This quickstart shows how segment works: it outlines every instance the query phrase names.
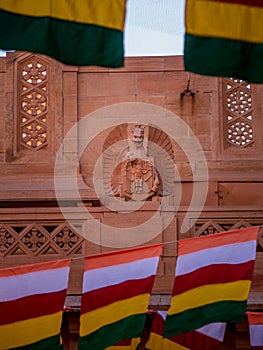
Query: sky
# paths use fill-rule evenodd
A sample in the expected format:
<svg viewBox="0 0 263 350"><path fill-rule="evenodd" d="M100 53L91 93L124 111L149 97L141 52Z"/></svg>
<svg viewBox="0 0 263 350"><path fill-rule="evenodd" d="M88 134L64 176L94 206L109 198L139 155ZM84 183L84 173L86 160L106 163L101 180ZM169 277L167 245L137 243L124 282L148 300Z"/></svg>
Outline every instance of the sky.
<svg viewBox="0 0 263 350"><path fill-rule="evenodd" d="M183 55L184 23L184 14L185 0L127 0L127 9L124 35L125 51L125 56L144 56L167 55Z"/></svg>
<svg viewBox="0 0 263 350"><path fill-rule="evenodd" d="M176 55L183 55L184 21L184 12L185 0L127 0L127 8L124 32L124 44L125 56L153 56ZM6 53L0 50L0 56Z"/></svg>

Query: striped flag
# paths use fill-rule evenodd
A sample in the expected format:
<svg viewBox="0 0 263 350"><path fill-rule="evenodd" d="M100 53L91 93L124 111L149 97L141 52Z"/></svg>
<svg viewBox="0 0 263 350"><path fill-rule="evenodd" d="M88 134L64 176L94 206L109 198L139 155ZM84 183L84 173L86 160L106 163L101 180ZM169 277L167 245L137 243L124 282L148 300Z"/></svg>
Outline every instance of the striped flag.
<svg viewBox="0 0 263 350"><path fill-rule="evenodd" d="M263 350L263 312L247 312L249 327L251 349L256 350Z"/></svg>
<svg viewBox="0 0 263 350"><path fill-rule="evenodd" d="M70 259L65 260L41 263L1 269L0 274L0 349L3 350L16 348L46 350L58 350L61 344L60 337L60 331L63 311L67 288L70 264Z"/></svg>
<svg viewBox="0 0 263 350"><path fill-rule="evenodd" d="M259 227L251 227L243 229L236 230L200 237L181 240L178 243L178 257L176 266L174 286L172 294L172 299L165 325L164 337L170 337L182 333L197 329L207 324L217 322L241 322L245 314L247 299L251 284L256 254L257 239Z"/></svg>
<svg viewBox="0 0 263 350"><path fill-rule="evenodd" d="M163 338L164 326L167 315L167 311L158 311L153 317L152 326L150 336L148 341L146 344L146 348L150 350L188 350L186 349L195 350L220 350L222 347L222 343L224 338L226 323L215 323L209 324L195 331L185 333L169 338Z"/></svg>
<svg viewBox="0 0 263 350"><path fill-rule="evenodd" d="M185 15L185 24L186 30L184 46L184 61L186 70L197 73L206 75L238 78L253 83L263 83L263 68L262 64L263 56L263 32L262 28L263 18L263 2L260 0L186 0Z"/></svg>
<svg viewBox="0 0 263 350"><path fill-rule="evenodd" d="M100 350L115 344L120 341L132 338L140 337L144 326L150 295L152 289L159 260L163 244L154 245L124 250L115 251L108 253L86 257L84 270L80 322L80 327L79 350L83 350L89 348L95 350Z"/></svg>
<svg viewBox="0 0 263 350"><path fill-rule="evenodd" d="M129 339L121 341L112 346L106 348L105 350L137 350L137 348L140 342L140 338L132 338L134 339Z"/></svg>
<svg viewBox="0 0 263 350"><path fill-rule="evenodd" d="M75 65L93 65L109 67L122 67L124 59L123 33L124 27L126 7L126 0L43 0L39 1L33 0L0 0L0 48L6 50L18 50L34 52L48 55L66 64Z"/></svg>

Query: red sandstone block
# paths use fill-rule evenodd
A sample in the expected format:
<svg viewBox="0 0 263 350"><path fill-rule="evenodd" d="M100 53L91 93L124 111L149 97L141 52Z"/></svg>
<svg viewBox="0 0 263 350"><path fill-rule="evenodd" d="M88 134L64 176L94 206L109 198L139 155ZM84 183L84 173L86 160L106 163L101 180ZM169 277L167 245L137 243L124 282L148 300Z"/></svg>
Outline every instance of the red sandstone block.
<svg viewBox="0 0 263 350"><path fill-rule="evenodd" d="M67 293L70 294L80 294L82 289L82 280L83 276L84 260L82 259L78 259L76 260L72 260L71 265L69 279L69 283Z"/></svg>
<svg viewBox="0 0 263 350"><path fill-rule="evenodd" d="M100 74L87 74L89 75L80 74L79 79L79 92L80 96L98 96L121 95L125 95L134 94L135 90L135 76L132 74L108 74L102 73Z"/></svg>
<svg viewBox="0 0 263 350"><path fill-rule="evenodd" d="M99 244L96 244L88 240L85 240L84 246L85 252L85 256L87 255L100 254L101 249Z"/></svg>
<svg viewBox="0 0 263 350"><path fill-rule="evenodd" d="M206 135L205 134L201 135L198 134L197 136L198 140L200 143L203 151L210 151L210 153L213 149L212 148L212 139ZM210 158L209 156L207 159L211 159L213 154L213 152ZM211 154L207 153L205 154L209 155Z"/></svg>
<svg viewBox="0 0 263 350"><path fill-rule="evenodd" d="M63 101L64 105L64 117L66 118L67 122L70 121L76 121L77 119L77 98L74 96L69 96Z"/></svg>
<svg viewBox="0 0 263 350"><path fill-rule="evenodd" d="M163 259L164 263L164 267L165 275L170 275L173 280L175 275L176 258L174 257L164 257Z"/></svg>
<svg viewBox="0 0 263 350"><path fill-rule="evenodd" d="M73 120L70 122L66 122L64 125L64 136L66 135L69 130L75 126L77 121ZM71 136L76 137L77 137L77 128L75 128L73 132L73 130L70 132L72 132Z"/></svg>
<svg viewBox="0 0 263 350"><path fill-rule="evenodd" d="M133 102L137 102L136 99L135 94L130 94L128 95L123 95L119 96L117 95L111 96L113 95L107 96L105 98L106 102L106 106L110 106L114 104L125 103Z"/></svg>
<svg viewBox="0 0 263 350"><path fill-rule="evenodd" d="M183 56L179 55L177 56L168 56L164 57L164 70L167 71L184 71L184 67Z"/></svg>
<svg viewBox="0 0 263 350"><path fill-rule="evenodd" d="M106 98L103 96L98 96L90 97L86 96L84 97L79 97L78 100L78 109L79 119L80 119L96 111L97 110L106 106Z"/></svg>
<svg viewBox="0 0 263 350"><path fill-rule="evenodd" d="M5 82L6 77L6 73L4 72L2 73L0 73L0 93L3 94L4 94L5 90L5 86L6 80ZM1 63L0 65L0 70L1 68Z"/></svg>
<svg viewBox="0 0 263 350"><path fill-rule="evenodd" d="M206 94L203 96L197 96L199 97L195 99L195 113L197 120L200 118L204 118L204 117L212 119L211 118L211 109L210 111L212 101L211 100L211 95Z"/></svg>
<svg viewBox="0 0 263 350"><path fill-rule="evenodd" d="M73 95L77 95L78 91L77 90L78 77L77 72L68 72L63 74L63 94L64 96Z"/></svg>
<svg viewBox="0 0 263 350"><path fill-rule="evenodd" d="M78 68L78 72L81 73L107 73L109 72L109 68L96 66L79 66Z"/></svg>
<svg viewBox="0 0 263 350"><path fill-rule="evenodd" d="M159 96L141 95L137 95L136 98L136 102L139 102L144 103L157 105L162 107L165 108L165 97L163 96Z"/></svg>
<svg viewBox="0 0 263 350"><path fill-rule="evenodd" d="M171 293L173 288L173 284L174 280L172 276L162 275L157 275L155 279L155 281L153 289L153 293Z"/></svg>
<svg viewBox="0 0 263 350"><path fill-rule="evenodd" d="M0 57L0 72L4 72L5 74L6 70L6 58L4 57Z"/></svg>
<svg viewBox="0 0 263 350"><path fill-rule="evenodd" d="M1 131L0 133L0 153L4 153L5 149L5 143L4 139L1 134Z"/></svg>
<svg viewBox="0 0 263 350"><path fill-rule="evenodd" d="M163 253L165 257L175 257L177 254L177 243L170 243L165 245L164 246Z"/></svg>
<svg viewBox="0 0 263 350"><path fill-rule="evenodd" d="M174 218L170 223L163 231L163 239L164 243L167 242L171 242L176 240L177 238L177 231L176 218Z"/></svg>
<svg viewBox="0 0 263 350"><path fill-rule="evenodd" d="M162 258L161 259L160 257L159 262L157 269L157 275L164 275L165 272L164 267L164 262Z"/></svg>
<svg viewBox="0 0 263 350"><path fill-rule="evenodd" d="M120 68L116 71L125 72L135 72L140 71L138 72L146 71L144 72L155 71L163 71L164 69L164 62L165 58L162 56L148 56L146 57L126 57L125 60L125 64L123 68ZM114 70L110 68L110 72L114 72Z"/></svg>
<svg viewBox="0 0 263 350"><path fill-rule="evenodd" d="M152 239L148 241L145 242L145 246L146 245L158 244L163 243L162 234L160 234L158 235Z"/></svg>
<svg viewBox="0 0 263 350"><path fill-rule="evenodd" d="M137 88L138 94L150 94L167 95L172 94L179 93L185 89L186 82L183 74L171 72L166 73L144 74L137 74Z"/></svg>

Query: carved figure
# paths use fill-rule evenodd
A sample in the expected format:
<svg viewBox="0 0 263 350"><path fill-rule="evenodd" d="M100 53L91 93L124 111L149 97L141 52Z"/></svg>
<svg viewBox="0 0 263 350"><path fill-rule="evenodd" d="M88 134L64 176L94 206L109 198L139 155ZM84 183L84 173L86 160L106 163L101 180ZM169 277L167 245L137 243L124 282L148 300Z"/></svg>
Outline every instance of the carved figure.
<svg viewBox="0 0 263 350"><path fill-rule="evenodd" d="M174 171L173 156L173 149L169 137L162 131L152 126L122 124L113 130L108 136L105 141L104 148L104 168L103 170L105 191L107 195L113 196L118 196L127 200L145 200L155 195L169 195L173 190ZM116 146L120 143L120 147Z"/></svg>

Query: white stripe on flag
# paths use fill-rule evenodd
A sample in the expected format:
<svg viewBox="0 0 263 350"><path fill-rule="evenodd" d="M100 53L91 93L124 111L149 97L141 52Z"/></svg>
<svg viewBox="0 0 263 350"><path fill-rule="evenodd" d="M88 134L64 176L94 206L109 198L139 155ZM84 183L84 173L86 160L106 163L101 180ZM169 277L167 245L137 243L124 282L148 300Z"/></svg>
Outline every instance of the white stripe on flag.
<svg viewBox="0 0 263 350"><path fill-rule="evenodd" d="M155 275L159 260L159 257L160 256L137 260L132 262L121 264L90 270L85 271L83 279L83 293L105 287L118 284L127 280L136 280L149 277L150 276Z"/></svg>
<svg viewBox="0 0 263 350"><path fill-rule="evenodd" d="M260 325L255 325L253 324L249 326L250 336L250 341L252 346L263 346L263 325L259 324Z"/></svg>
<svg viewBox="0 0 263 350"><path fill-rule="evenodd" d="M212 264L238 264L246 262L251 260L255 260L256 248L256 239L251 241L232 244L226 245L214 248L206 249L191 253L179 256L177 260L176 271L177 276L192 272L202 267L208 266Z"/></svg>
<svg viewBox="0 0 263 350"><path fill-rule="evenodd" d="M212 323L204 326L196 330L198 332L214 339L216 339L222 342L223 341L226 327L226 323L222 323L218 322L219 323Z"/></svg>
<svg viewBox="0 0 263 350"><path fill-rule="evenodd" d="M64 267L62 268L45 270L13 276L4 277L0 278L0 302L9 301L32 295L46 293L54 292L66 289L68 284L69 267Z"/></svg>

